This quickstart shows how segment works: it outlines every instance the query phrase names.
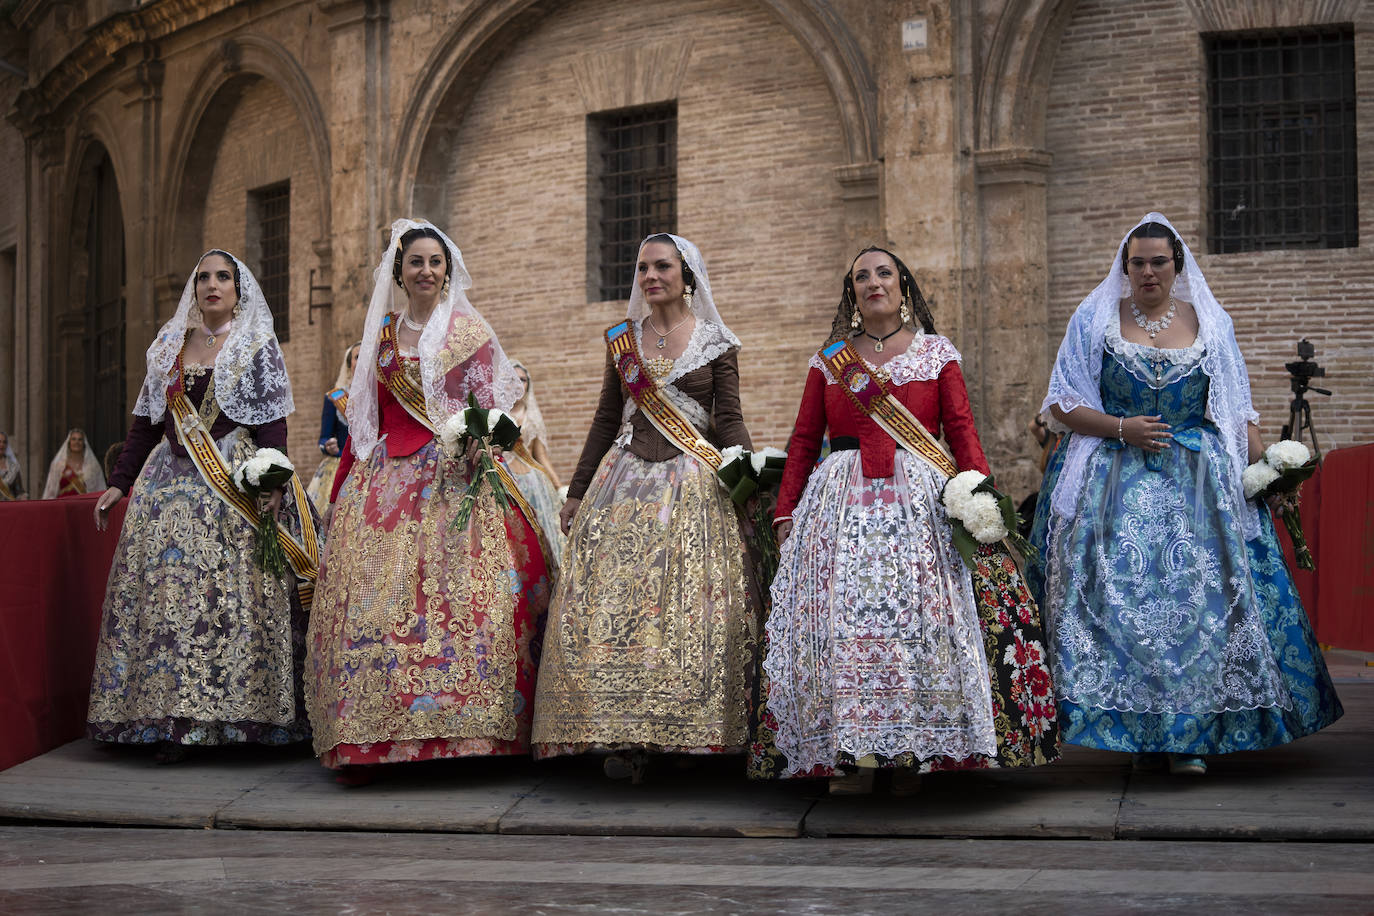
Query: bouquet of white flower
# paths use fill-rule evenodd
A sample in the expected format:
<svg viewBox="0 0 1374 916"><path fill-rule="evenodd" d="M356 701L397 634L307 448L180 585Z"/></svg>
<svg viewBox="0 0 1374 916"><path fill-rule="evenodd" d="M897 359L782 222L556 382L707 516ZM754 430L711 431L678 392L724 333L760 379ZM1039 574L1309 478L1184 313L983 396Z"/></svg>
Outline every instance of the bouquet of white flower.
<svg viewBox="0 0 1374 916"><path fill-rule="evenodd" d="M243 492L256 499L279 488L289 481L294 473L294 466L284 453L274 448L259 448L254 454L243 462L232 474L233 483ZM276 519L264 506L260 511L255 541L254 555L264 570L276 577L285 576L287 565L286 557L277 538Z"/></svg>
<svg viewBox="0 0 1374 916"><path fill-rule="evenodd" d="M1245 498L1251 500L1276 499L1275 512L1283 522L1293 544L1296 562L1300 569L1315 570L1315 563L1302 531L1299 510L1300 487L1315 471L1317 463L1304 443L1293 440L1281 440L1268 447L1262 459L1246 467L1242 475Z"/></svg>
<svg viewBox="0 0 1374 916"><path fill-rule="evenodd" d="M474 395L469 393L468 406L462 413L451 417L440 432L441 443L450 454L455 456L464 453L471 442L477 442L476 468L461 501L452 526L455 530L466 527L483 480L488 481L498 504L504 509L509 509L511 502L496 467L493 451L495 447L511 449L521 436L520 427L509 414L498 409L483 409L477 403Z"/></svg>
<svg viewBox="0 0 1374 916"><path fill-rule="evenodd" d="M732 446L722 450L722 459L717 471L717 476L730 493L732 501L742 507L747 507L752 496L758 495L751 517L753 531L749 538L760 560L760 576L765 594L776 572L778 559L778 546L771 522L772 508L776 500L768 498L781 480L787 456L786 452L769 446L754 452L745 451L742 446Z"/></svg>
<svg viewBox="0 0 1374 916"><path fill-rule="evenodd" d="M1034 557L1034 548L1018 531L1019 517L1010 497L999 492L993 484L992 478L974 469L958 473L945 484L941 499L952 527L954 545L967 565L972 569L979 545L994 543L1005 539L1026 557Z"/></svg>

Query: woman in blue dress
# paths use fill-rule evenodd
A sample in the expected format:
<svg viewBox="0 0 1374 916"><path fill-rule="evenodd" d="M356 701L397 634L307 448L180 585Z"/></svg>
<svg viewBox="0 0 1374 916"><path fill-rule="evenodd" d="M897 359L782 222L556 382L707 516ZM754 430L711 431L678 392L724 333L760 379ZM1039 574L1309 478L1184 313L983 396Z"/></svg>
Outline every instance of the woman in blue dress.
<svg viewBox="0 0 1374 916"><path fill-rule="evenodd" d="M1150 213L1124 237L1107 278L1077 307L1060 348L1044 405L1068 433L1047 469L1032 536L1041 558L1029 579L1045 612L1063 736L1071 744L1136 753L1135 766L1196 775L1206 772L1205 756L1286 744L1331 724L1343 712L1264 507L1244 498L1241 471L1263 452L1244 363L1228 316L1213 297L1191 252L1162 214Z"/></svg>

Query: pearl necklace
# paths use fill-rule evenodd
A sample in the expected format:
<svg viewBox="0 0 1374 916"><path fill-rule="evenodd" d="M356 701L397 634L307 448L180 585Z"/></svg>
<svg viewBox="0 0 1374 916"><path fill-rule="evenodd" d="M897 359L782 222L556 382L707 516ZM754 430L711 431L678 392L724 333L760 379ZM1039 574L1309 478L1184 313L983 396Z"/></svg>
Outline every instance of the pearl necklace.
<svg viewBox="0 0 1374 916"><path fill-rule="evenodd" d="M659 349L666 349L666 337L682 326L688 320L692 317L690 310L687 315L680 321L666 332L660 332L653 320L652 316L647 316L647 321L651 328L658 336L656 346Z"/></svg>
<svg viewBox="0 0 1374 916"><path fill-rule="evenodd" d="M213 348L216 342L218 336L226 332L231 327L232 319L218 329L212 331L207 325L203 323L201 329L206 336L205 343L206 348Z"/></svg>
<svg viewBox="0 0 1374 916"><path fill-rule="evenodd" d="M1168 310L1164 316L1157 320L1147 320L1137 306L1133 299L1129 302L1133 318L1138 327L1146 331L1152 341L1158 333L1168 328L1176 314L1176 302L1170 297Z"/></svg>
<svg viewBox="0 0 1374 916"><path fill-rule="evenodd" d="M410 317L408 311L401 314L403 324L412 331L419 332L423 332L427 322L423 323L415 323Z"/></svg>

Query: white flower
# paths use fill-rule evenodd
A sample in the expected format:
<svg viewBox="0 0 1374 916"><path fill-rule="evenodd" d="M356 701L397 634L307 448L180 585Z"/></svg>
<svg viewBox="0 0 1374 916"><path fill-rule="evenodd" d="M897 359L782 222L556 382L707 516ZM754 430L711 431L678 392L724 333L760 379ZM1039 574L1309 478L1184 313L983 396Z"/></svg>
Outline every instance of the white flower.
<svg viewBox="0 0 1374 916"><path fill-rule="evenodd" d="M452 415L446 422L440 432L440 440L450 453L456 452L458 444L467 432L467 425L463 413Z"/></svg>
<svg viewBox="0 0 1374 916"><path fill-rule="evenodd" d="M946 483L942 498L947 514L966 523L973 511L971 503L974 489L986 479L986 475L976 470L969 470L958 473Z"/></svg>
<svg viewBox="0 0 1374 916"><path fill-rule="evenodd" d="M268 467L277 467L288 470L294 471L294 465L284 453L277 449L265 447L257 450L254 457L258 459L263 459L266 463L264 470Z"/></svg>
<svg viewBox="0 0 1374 916"><path fill-rule="evenodd" d="M491 408L486 413L487 429L490 431L494 430L501 418L507 418L514 424L518 426L511 415L497 408Z"/></svg>
<svg viewBox="0 0 1374 916"><path fill-rule="evenodd" d="M1271 483L1278 478L1279 472L1269 465L1265 459L1245 467L1242 476L1245 498L1252 499L1261 492Z"/></svg>
<svg viewBox="0 0 1374 916"><path fill-rule="evenodd" d="M1308 462L1311 458L1310 450L1302 443L1292 440L1283 440L1270 445L1265 452L1265 461L1273 468L1280 471L1298 467Z"/></svg>
<svg viewBox="0 0 1374 916"><path fill-rule="evenodd" d="M750 454L750 461L756 475L762 472L766 464L768 458L779 458L784 459L788 456L786 452L772 447L766 447Z"/></svg>
<svg viewBox="0 0 1374 916"><path fill-rule="evenodd" d="M1008 532L1003 522L1000 510L995 499L990 493L982 492L973 495L970 500L970 516L961 519L975 539L982 543L993 543L1006 537Z"/></svg>
<svg viewBox="0 0 1374 916"><path fill-rule="evenodd" d="M567 502L569 485L565 484L558 488L557 493L560 502Z"/></svg>
<svg viewBox="0 0 1374 916"><path fill-rule="evenodd" d="M721 450L721 460L718 465L718 469L722 469L739 459L746 453L742 446L734 445ZM697 439L698 445L705 444L703 440Z"/></svg>

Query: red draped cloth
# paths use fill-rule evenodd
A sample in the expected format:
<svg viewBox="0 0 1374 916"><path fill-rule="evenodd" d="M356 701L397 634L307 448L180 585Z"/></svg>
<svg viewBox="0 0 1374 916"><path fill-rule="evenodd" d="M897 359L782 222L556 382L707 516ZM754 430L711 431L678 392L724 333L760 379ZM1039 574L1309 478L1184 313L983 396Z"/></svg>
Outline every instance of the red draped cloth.
<svg viewBox="0 0 1374 916"><path fill-rule="evenodd" d="M110 510L110 524L105 532L96 532L93 515L98 493L68 499L0 502L0 771L83 736L93 662L108 572L123 521L127 500L121 500Z"/></svg>
<svg viewBox="0 0 1374 916"><path fill-rule="evenodd" d="M1318 568L1313 572L1297 570L1285 527L1278 523L1276 527L1301 597L1321 643L1344 649L1374 651L1374 443L1331 451L1324 458L1321 468L1302 488L1302 528Z"/></svg>

